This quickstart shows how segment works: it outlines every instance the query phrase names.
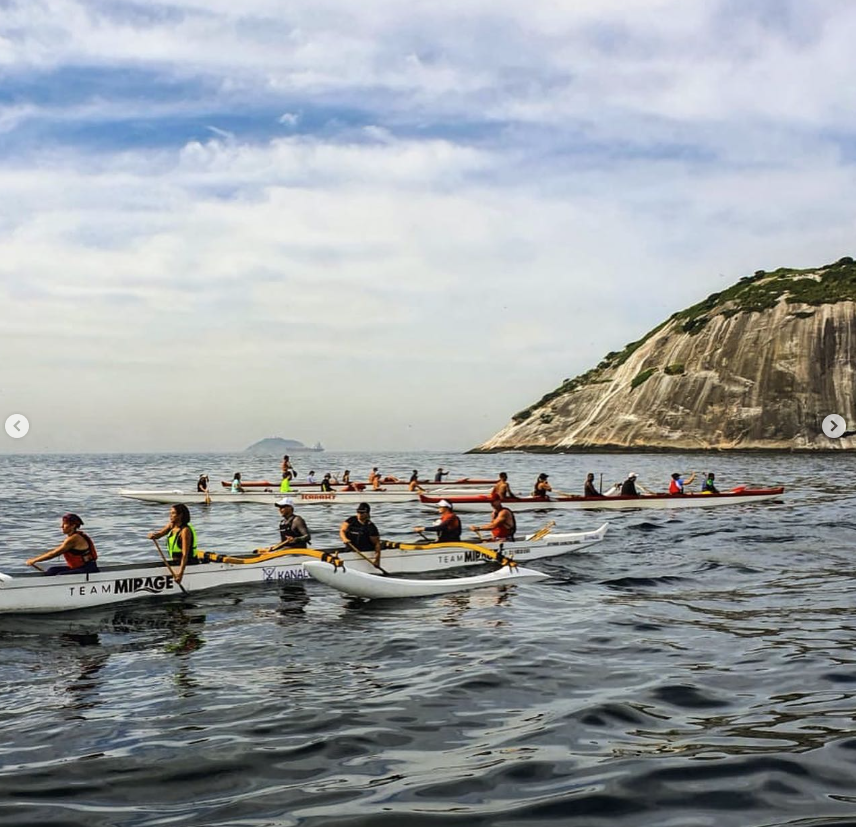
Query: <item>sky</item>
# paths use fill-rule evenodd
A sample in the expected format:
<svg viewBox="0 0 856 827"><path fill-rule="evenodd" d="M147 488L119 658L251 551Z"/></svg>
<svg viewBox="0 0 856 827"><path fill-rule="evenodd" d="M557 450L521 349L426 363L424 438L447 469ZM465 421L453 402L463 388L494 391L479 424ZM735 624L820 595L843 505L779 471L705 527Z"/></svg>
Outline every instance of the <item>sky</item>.
<svg viewBox="0 0 856 827"><path fill-rule="evenodd" d="M856 176L856 4L846 0L464 0L407 3L390 0L164 0L0 0L0 418L23 413L31 428L22 440L0 435L0 452L237 451L264 437L279 436L338 450L465 450L492 436L518 411L654 327L670 314L760 269L816 266L855 254Z"/></svg>

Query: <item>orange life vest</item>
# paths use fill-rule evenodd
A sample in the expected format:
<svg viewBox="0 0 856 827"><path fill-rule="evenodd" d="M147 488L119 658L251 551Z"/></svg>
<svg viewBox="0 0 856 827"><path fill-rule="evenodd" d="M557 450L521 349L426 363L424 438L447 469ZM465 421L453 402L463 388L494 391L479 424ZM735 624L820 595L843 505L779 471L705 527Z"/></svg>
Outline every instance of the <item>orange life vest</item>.
<svg viewBox="0 0 856 827"><path fill-rule="evenodd" d="M84 551L77 550L65 551L63 555L69 568L74 569L83 567L84 565L97 559L97 553L93 541L88 535L81 531L74 532L86 541L88 548Z"/></svg>

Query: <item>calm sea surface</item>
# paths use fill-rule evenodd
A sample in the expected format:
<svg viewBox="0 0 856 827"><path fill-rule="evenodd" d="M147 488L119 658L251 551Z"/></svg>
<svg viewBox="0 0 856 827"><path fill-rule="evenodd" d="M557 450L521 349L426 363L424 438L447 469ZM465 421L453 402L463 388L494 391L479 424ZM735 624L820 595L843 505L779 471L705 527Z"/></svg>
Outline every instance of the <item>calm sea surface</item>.
<svg viewBox="0 0 856 827"><path fill-rule="evenodd" d="M0 825L23 825L242 825L574 825L714 827L856 825L856 620L853 613L856 457L610 455L321 454L295 456L298 472L349 469L363 479L372 465L405 478L414 467L428 475L440 464L457 476L509 472L513 488L527 493L538 471L547 471L554 488L579 492L587 470L604 475L604 487L635 470L648 487L664 490L670 472L715 470L722 489L744 483L787 486L784 503L694 511L520 514L521 529L532 530L554 516L558 530L585 530L610 522L607 540L592 550L532 564L553 576L543 583L405 601L358 602L311 581L64 615L0 618ZM60 542L59 516L70 509L81 514L105 562L155 559L145 533L166 523L168 507L122 500L115 493L119 487L192 487L203 470L217 483L239 469L246 478L277 479L279 462L238 455L0 456L0 571L20 573L25 559ZM202 548L238 554L277 541L278 512L264 505L192 507ZM386 538L413 539L412 528L429 517L412 504L376 506L372 515ZM302 508L318 545L332 545L348 508L318 505Z"/></svg>

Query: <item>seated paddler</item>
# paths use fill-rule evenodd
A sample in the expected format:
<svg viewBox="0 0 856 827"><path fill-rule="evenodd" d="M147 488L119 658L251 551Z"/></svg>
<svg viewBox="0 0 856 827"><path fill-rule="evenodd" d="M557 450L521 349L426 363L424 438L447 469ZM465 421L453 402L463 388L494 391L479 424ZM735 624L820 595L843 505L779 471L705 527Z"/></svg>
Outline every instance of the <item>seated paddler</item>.
<svg viewBox="0 0 856 827"><path fill-rule="evenodd" d="M59 575L98 572L96 548L91 538L79 529L84 523L79 516L73 513L65 513L61 519L61 530L66 536L65 540L56 547L41 555L27 560L26 564L33 567L38 563L63 555L67 564L63 566L52 566L45 571L45 575Z"/></svg>
<svg viewBox="0 0 856 827"><path fill-rule="evenodd" d="M196 532L190 521L191 519L188 507L182 503L177 503L170 508L169 522L162 528L149 533L148 538L154 540L166 536L168 549L168 560L171 566L178 567L174 575L176 582L180 582L186 566L202 563L202 552L198 550Z"/></svg>
<svg viewBox="0 0 856 827"><path fill-rule="evenodd" d="M437 533L437 543L454 542L459 542L461 538L462 526L460 519L454 512L452 504L446 500L442 500L437 504L439 517L431 526L418 526L413 529L420 534L428 531Z"/></svg>
<svg viewBox="0 0 856 827"><path fill-rule="evenodd" d="M279 525L280 541L277 548L307 548L311 538L309 530L303 518L296 514L294 510L293 499L286 497L277 501L276 505L280 512L281 520Z"/></svg>

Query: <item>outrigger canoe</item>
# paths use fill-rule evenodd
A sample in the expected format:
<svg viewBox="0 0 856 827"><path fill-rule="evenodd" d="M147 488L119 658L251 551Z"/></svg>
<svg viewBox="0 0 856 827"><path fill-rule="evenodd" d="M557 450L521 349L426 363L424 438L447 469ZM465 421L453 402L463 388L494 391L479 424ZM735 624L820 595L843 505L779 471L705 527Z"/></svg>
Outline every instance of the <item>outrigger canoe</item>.
<svg viewBox="0 0 856 827"><path fill-rule="evenodd" d="M430 491L452 487L491 487L499 480L495 479L481 479L465 477L457 480L439 483L420 479L417 484L426 491ZM242 481L242 487L247 488L267 488L279 490L280 483L263 480ZM321 480L312 483L292 480L290 484L291 489L301 488L316 489L320 488ZM380 482L382 487L392 486L396 487L409 485L409 480L398 480ZM372 490L372 484L367 481L350 482L350 484L362 490ZM226 488L231 488L231 481L221 480L221 487ZM341 489L344 484L333 481L332 485Z"/></svg>
<svg viewBox="0 0 856 827"><path fill-rule="evenodd" d="M213 491L208 493L182 490L135 490L123 489L119 491L119 496L146 502L169 504L180 502L187 504L225 503L234 504L263 504L272 505L278 500L286 496L292 499L296 507L312 504L356 504L361 502L378 503L418 502L419 493L405 490L389 491L376 491L372 490L347 492L293 491L282 493L278 490L268 491L255 489L237 493L229 491Z"/></svg>
<svg viewBox="0 0 856 827"><path fill-rule="evenodd" d="M636 496L593 497L579 496L541 498L529 497L504 498L502 502L515 511L556 510L586 510L671 509L701 507L714 507L778 499L784 492L784 487L751 489L742 487L718 494L694 493L679 495L671 495L664 493ZM492 508L489 495L458 495L438 496L431 494L422 494L419 498L423 506L433 510L441 499L445 499L453 505L456 512L477 513L491 512Z"/></svg>
<svg viewBox="0 0 856 827"><path fill-rule="evenodd" d="M486 574L437 580L417 580L389 577L363 572L346 566L336 567L325 562L311 561L305 564L312 577L346 594L366 598L400 598L429 596L487 587L512 585L523 582L531 582L546 579L548 575L531 569L510 565L505 565L494 571Z"/></svg>
<svg viewBox="0 0 856 827"><path fill-rule="evenodd" d="M150 598L178 597L186 591L189 595L217 588L244 586L269 587L310 579L304 564L307 560L337 557L352 570L377 571L369 560L353 552L335 552L310 549L289 549L236 557L207 553L205 563L187 567L180 585L176 584L171 571L161 562L103 565L98 573L46 576L35 571L13 576L0 573L0 613L42 613L84 609ZM579 551L603 540L608 526L604 525L592 532L548 535L542 539L479 545L470 543L416 544L388 543L381 556L381 565L385 571L395 574L430 572L483 564L500 556L517 560L528 560L557 556L566 552Z"/></svg>

